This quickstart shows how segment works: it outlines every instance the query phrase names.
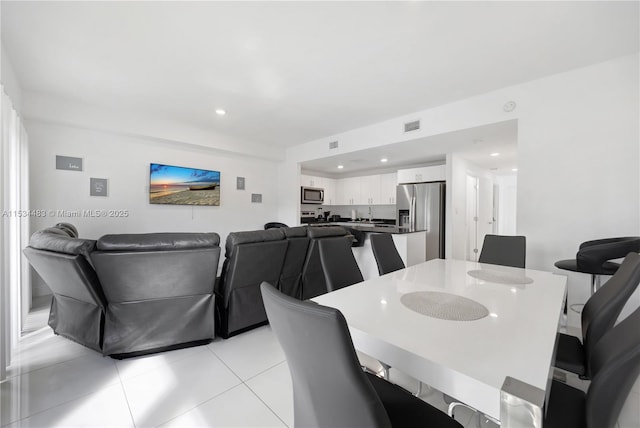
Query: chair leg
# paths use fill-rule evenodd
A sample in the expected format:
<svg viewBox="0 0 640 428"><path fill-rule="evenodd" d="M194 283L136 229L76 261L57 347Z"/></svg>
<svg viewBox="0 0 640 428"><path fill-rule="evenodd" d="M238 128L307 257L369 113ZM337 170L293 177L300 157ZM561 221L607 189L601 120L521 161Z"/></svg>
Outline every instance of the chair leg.
<svg viewBox="0 0 640 428"><path fill-rule="evenodd" d="M472 407L460 402L451 402L448 408L448 412L449 417L453 418L454 417L453 413L455 408L461 406L469 409L474 412L477 419L477 423L478 427L482 427L482 420L483 418L487 421L491 422L499 426L501 422L477 410Z"/></svg>
<svg viewBox="0 0 640 428"><path fill-rule="evenodd" d="M383 376L388 382L390 379L390 373L389 375L390 366L382 362L380 362L380 363L383 368Z"/></svg>
<svg viewBox="0 0 640 428"><path fill-rule="evenodd" d="M591 277L591 283L592 287L591 291L591 295L595 294L595 293L601 286L601 280L600 275L592 274Z"/></svg>

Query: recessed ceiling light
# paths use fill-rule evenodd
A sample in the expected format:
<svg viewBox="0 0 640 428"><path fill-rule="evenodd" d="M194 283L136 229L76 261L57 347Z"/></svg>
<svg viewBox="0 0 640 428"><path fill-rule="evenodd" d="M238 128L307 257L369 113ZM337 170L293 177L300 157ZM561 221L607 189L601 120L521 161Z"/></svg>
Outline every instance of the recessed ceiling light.
<svg viewBox="0 0 640 428"><path fill-rule="evenodd" d="M337 167L338 169L342 169L345 167L342 165L338 165Z"/></svg>
<svg viewBox="0 0 640 428"><path fill-rule="evenodd" d="M385 163L389 160L387 158L383 158L379 160L381 161L379 162Z"/></svg>
<svg viewBox="0 0 640 428"><path fill-rule="evenodd" d="M495 157L499 156L501 154L497 152L493 152L495 153L491 153L490 156Z"/></svg>
<svg viewBox="0 0 640 428"><path fill-rule="evenodd" d="M490 313L489 316L494 318L498 318L498 314L494 313Z"/></svg>
<svg viewBox="0 0 640 428"><path fill-rule="evenodd" d="M226 113L227 112L223 109L217 109L216 108L215 113L220 116L224 116Z"/></svg>
<svg viewBox="0 0 640 428"><path fill-rule="evenodd" d="M517 172L518 170L518 168L512 168L513 173L514 172Z"/></svg>

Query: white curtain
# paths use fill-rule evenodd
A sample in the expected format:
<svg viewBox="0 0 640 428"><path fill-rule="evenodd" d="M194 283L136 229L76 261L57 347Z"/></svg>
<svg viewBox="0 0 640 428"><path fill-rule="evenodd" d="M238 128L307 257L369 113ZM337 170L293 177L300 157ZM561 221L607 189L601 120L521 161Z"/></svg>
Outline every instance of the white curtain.
<svg viewBox="0 0 640 428"><path fill-rule="evenodd" d="M29 269L22 252L27 243L29 231L28 174L28 139L20 118L0 84L1 108L0 187L0 333L0 380L6 379L6 370L10 363L12 350L17 344L24 319L30 306Z"/></svg>

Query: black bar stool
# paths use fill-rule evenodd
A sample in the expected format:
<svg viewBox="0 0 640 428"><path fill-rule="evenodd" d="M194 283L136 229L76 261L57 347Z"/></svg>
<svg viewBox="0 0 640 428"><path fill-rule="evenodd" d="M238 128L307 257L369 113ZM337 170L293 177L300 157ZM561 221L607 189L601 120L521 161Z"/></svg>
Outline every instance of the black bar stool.
<svg viewBox="0 0 640 428"><path fill-rule="evenodd" d="M619 237L587 241L580 244L579 250L576 255L576 259L562 260L555 263L555 266L560 269L577 272L591 274L591 296L600 287L601 283L600 275L613 275L618 269L621 264L609 261L624 257L630 252L640 252L640 237Z"/></svg>

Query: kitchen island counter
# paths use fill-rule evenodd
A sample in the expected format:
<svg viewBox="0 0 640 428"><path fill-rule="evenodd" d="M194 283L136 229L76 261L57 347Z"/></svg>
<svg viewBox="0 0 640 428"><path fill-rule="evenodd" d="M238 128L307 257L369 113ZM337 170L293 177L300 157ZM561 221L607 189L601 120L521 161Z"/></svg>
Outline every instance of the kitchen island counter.
<svg viewBox="0 0 640 428"><path fill-rule="evenodd" d="M377 266L371 246L370 237L371 233L388 233L392 235L394 243L399 254L406 267L421 263L426 261L426 244L427 234L425 230L417 230L406 227L399 227L395 225L373 222L351 221L328 222L322 221L316 221L304 224L310 226L340 226L361 232L365 239L357 246L351 248L365 280L379 276Z"/></svg>
<svg viewBox="0 0 640 428"><path fill-rule="evenodd" d="M368 222L366 221L351 221L327 222L321 221L323 222L303 223L304 225L313 226L340 226L355 229L364 232L384 233L401 234L406 234L420 232L424 232L424 229L414 229L404 226L398 226L391 224L386 224L381 221Z"/></svg>
<svg viewBox="0 0 640 428"><path fill-rule="evenodd" d="M364 224L356 222L351 223L345 223L335 224L338 225L353 228L360 231L365 232L380 233L403 234L407 234L419 232L423 232L426 230L420 230L412 229L408 227L403 227L392 225L370 224Z"/></svg>

